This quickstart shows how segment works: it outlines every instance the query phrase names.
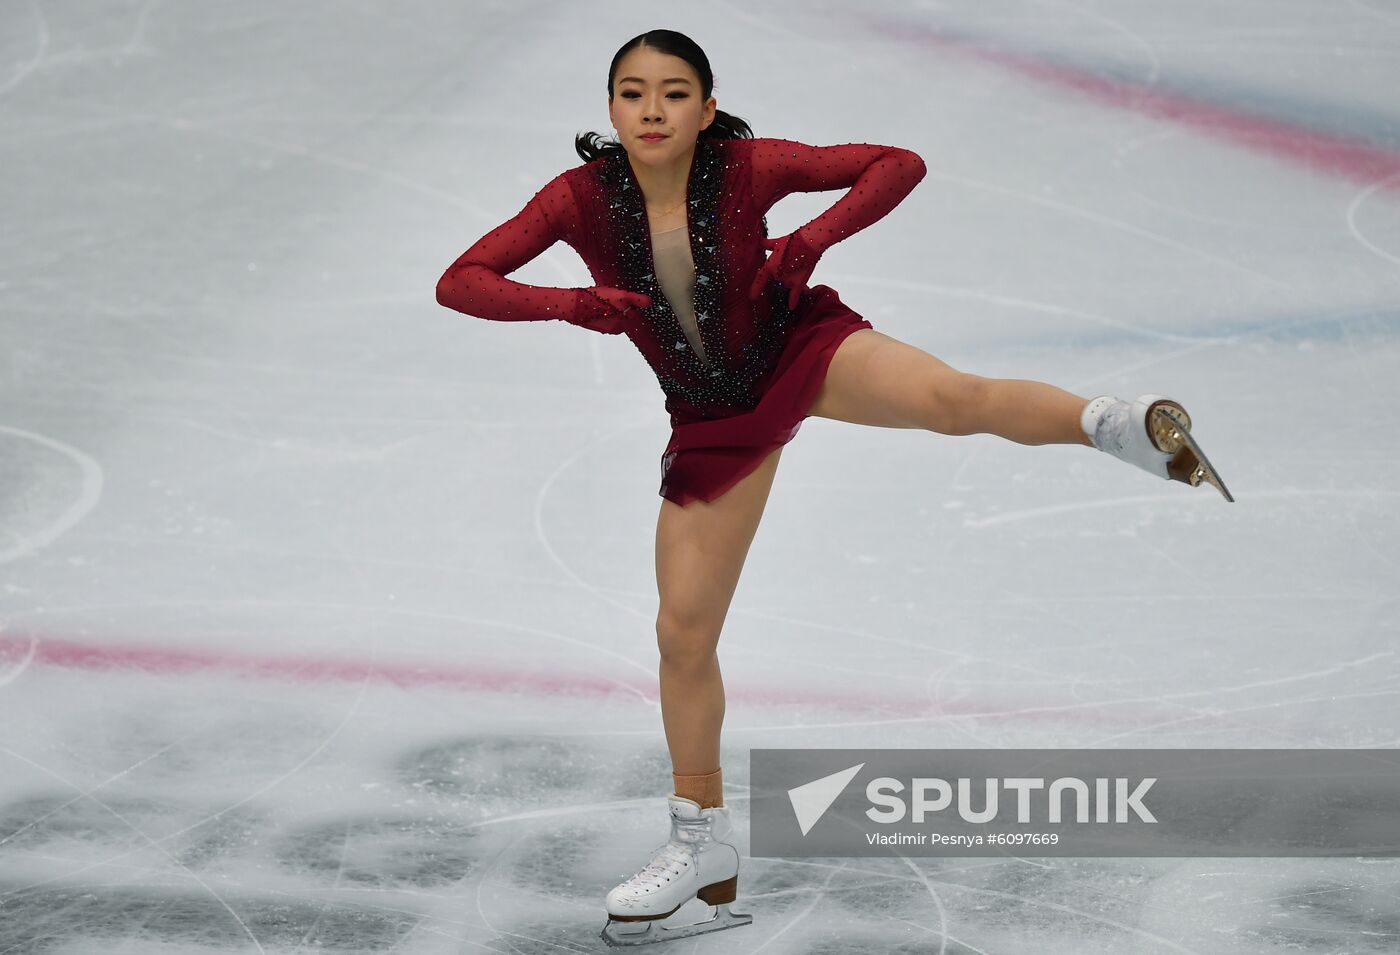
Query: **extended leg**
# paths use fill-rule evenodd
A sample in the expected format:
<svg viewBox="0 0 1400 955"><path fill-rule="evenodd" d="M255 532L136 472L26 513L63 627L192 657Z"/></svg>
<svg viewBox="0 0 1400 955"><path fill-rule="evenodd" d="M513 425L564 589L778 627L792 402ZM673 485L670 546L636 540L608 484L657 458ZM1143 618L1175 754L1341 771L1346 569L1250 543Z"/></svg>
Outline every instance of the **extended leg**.
<svg viewBox="0 0 1400 955"><path fill-rule="evenodd" d="M951 435L990 433L1027 445L1066 443L1096 447L1158 476L1198 486L1209 482L1229 501L1235 500L1191 433L1190 418L1179 403L1160 395L1144 395L1132 404L1107 395L1086 399L1049 384L1032 380L986 378L956 370L934 356L869 328L850 333L834 353L824 383L808 414L861 424L898 428L921 428Z"/></svg>
<svg viewBox="0 0 1400 955"><path fill-rule="evenodd" d="M809 415L880 427L921 428L951 435L991 433L1022 444L1035 445L1058 443L1093 445L1080 425L1080 417L1089 400L1038 380L988 378L960 371L928 353L869 328L851 333L837 349Z"/></svg>

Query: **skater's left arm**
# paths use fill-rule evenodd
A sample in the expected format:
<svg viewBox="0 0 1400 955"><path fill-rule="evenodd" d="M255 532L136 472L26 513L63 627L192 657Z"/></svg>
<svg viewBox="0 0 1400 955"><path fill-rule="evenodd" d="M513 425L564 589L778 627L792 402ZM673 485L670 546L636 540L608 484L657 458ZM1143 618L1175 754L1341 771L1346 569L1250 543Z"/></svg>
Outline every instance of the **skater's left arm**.
<svg viewBox="0 0 1400 955"><path fill-rule="evenodd" d="M926 165L920 156L908 148L862 143L816 146L779 138L756 138L751 141L754 200L764 212L782 197L794 192L813 192L847 188L847 193L823 213L794 232L819 253L882 218L898 205L926 175Z"/></svg>

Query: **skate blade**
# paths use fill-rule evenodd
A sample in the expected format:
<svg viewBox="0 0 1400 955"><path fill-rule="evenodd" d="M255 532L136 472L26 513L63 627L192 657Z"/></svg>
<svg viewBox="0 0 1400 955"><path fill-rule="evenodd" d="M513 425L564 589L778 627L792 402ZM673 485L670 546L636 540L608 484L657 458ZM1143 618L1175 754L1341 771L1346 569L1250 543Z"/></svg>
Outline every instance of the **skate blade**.
<svg viewBox="0 0 1400 955"><path fill-rule="evenodd" d="M1167 466L1170 477L1195 487L1203 483L1213 485L1230 503L1235 500L1189 430L1190 418L1182 408L1173 402L1160 402L1156 405L1152 433L1153 440L1162 451L1176 453Z"/></svg>
<svg viewBox="0 0 1400 955"><path fill-rule="evenodd" d="M615 947L649 944L695 936L751 924L753 919L752 914L731 912L728 903L719 903L710 919L672 927L658 924L659 920L640 922L616 922L610 919L601 932L602 940ZM623 931L638 925L644 926L639 930Z"/></svg>

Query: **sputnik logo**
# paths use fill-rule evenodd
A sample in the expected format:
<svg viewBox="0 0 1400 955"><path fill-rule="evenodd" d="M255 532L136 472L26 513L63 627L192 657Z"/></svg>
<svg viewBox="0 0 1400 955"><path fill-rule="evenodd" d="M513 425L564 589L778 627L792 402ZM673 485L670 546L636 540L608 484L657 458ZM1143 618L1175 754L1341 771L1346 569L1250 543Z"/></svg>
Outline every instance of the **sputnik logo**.
<svg viewBox="0 0 1400 955"><path fill-rule="evenodd" d="M863 763L820 778L787 791L803 836L807 835L864 765Z"/></svg>

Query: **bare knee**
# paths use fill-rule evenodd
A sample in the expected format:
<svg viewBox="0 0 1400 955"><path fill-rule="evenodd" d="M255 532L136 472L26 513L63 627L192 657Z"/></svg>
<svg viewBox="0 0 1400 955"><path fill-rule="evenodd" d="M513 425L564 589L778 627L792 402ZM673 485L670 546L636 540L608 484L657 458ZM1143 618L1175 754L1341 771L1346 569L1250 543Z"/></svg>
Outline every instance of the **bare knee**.
<svg viewBox="0 0 1400 955"><path fill-rule="evenodd" d="M680 614L672 612L663 612L657 619L656 628L658 647L663 665L688 670L705 668L711 665L714 658L719 635L718 628L711 625L700 614Z"/></svg>
<svg viewBox="0 0 1400 955"><path fill-rule="evenodd" d="M969 435L982 432L983 413L988 393L989 379L970 373L957 371L950 374L940 376L930 389L927 429L949 435Z"/></svg>

